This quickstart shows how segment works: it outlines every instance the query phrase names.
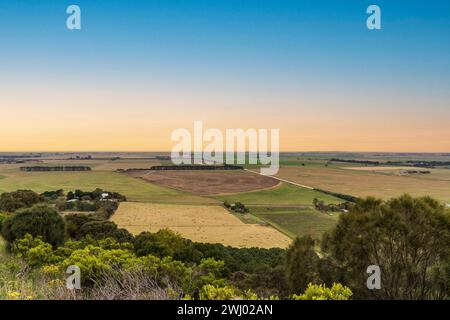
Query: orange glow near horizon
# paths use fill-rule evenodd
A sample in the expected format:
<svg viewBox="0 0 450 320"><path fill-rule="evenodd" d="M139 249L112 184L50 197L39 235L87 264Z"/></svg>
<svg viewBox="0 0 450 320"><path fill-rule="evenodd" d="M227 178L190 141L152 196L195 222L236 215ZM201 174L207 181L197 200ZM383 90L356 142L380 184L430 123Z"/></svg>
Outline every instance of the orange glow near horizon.
<svg viewBox="0 0 450 320"><path fill-rule="evenodd" d="M450 118L445 111L437 111L432 114L421 110L419 101L413 110L405 111L406 105L411 106L412 101L376 101L369 105L363 105L364 98L355 95L350 99L336 99L332 97L323 97L315 94L292 96L282 99L278 97L269 98L263 95L226 92L220 93L189 88L176 88L177 96L171 95L170 90L133 88L98 87L94 89L82 89L70 90L66 87L50 86L35 86L31 89L18 89L18 85L0 91L0 99L2 124L0 128L0 152L65 151L170 151L175 144L170 141L172 131L178 128L185 128L192 132L194 120L202 120L205 128L232 129L264 128L280 130L280 151L330 151L417 152L450 152ZM441 105L436 105L436 110L445 110ZM383 108L377 107L384 104Z"/></svg>

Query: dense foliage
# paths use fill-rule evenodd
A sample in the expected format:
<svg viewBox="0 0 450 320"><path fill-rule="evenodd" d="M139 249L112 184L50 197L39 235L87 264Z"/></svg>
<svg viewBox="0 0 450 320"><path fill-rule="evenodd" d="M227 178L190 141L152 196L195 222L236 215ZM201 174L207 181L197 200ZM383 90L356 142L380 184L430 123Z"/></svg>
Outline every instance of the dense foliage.
<svg viewBox="0 0 450 320"><path fill-rule="evenodd" d="M17 239L22 239L27 233L35 237L40 236L47 242L54 246L61 245L65 240L65 224L63 219L55 209L45 204L38 204L30 208L22 209L17 211L12 215L6 218L3 222L2 231L2 235L10 244Z"/></svg>
<svg viewBox="0 0 450 320"><path fill-rule="evenodd" d="M13 192L8 193L4 193L0 195L0 211L14 212L15 211L22 208L28 208L38 203L44 202L44 198L38 194L32 191L28 190L18 190Z"/></svg>
<svg viewBox="0 0 450 320"><path fill-rule="evenodd" d="M219 244L195 243L165 228L157 232L143 232L135 237L108 219L108 215L99 211L87 214L67 214L63 218L52 205L38 204L13 212L0 212L0 222L3 237L8 241L12 256L26 266L20 270L34 270L51 294L64 294L57 298L66 298L63 287L66 267L77 265L81 270L84 297L104 299L271 299L344 300L352 298L403 299L449 299L450 275L450 225L449 210L433 199L403 196L386 201L370 198L360 200L349 208L349 212L341 213L336 227L325 234L321 242L308 236L295 239L288 249L234 248ZM367 267L375 264L381 268L382 285L380 290L367 290ZM12 198L21 198L24 205L60 196L60 191L46 193L41 196L18 190ZM79 202L118 203L115 201L107 201L83 199Z"/></svg>
<svg viewBox="0 0 450 320"><path fill-rule="evenodd" d="M58 199L59 197L63 197L64 195L64 190L62 189L57 189L59 190L51 191L46 191L40 194L40 196L44 197L47 201L50 201Z"/></svg>
<svg viewBox="0 0 450 320"><path fill-rule="evenodd" d="M320 282L320 277L318 272L320 259L314 248L315 242L309 235L301 238L296 238L287 251L286 266L286 273L291 292L296 293L304 291L307 287L309 283L313 283Z"/></svg>
<svg viewBox="0 0 450 320"><path fill-rule="evenodd" d="M110 221L100 220L102 221L91 221L84 224L80 227L79 233L81 238L89 236L95 239L112 238L120 242L129 242L133 240L133 236L127 230L122 228L118 228L116 224Z"/></svg>
<svg viewBox="0 0 450 320"><path fill-rule="evenodd" d="M74 192L70 191L67 194L66 199L68 200L72 200L76 199L81 200L88 200L92 201L105 199L108 200L126 201L126 197L123 195L117 192L111 192L98 188L97 187L94 191L88 192L76 189Z"/></svg>
<svg viewBox="0 0 450 320"><path fill-rule="evenodd" d="M341 215L338 224L329 234L324 237L322 248L337 265L346 270L345 275L346 282L359 295L363 297L373 297L385 299L419 299L450 298L449 291L450 221L449 211L439 202L428 197L414 198L406 195L386 202L372 198L359 201L351 211ZM369 265L378 265L381 269L382 285L380 290L368 290L366 286L367 275L366 270Z"/></svg>
<svg viewBox="0 0 450 320"><path fill-rule="evenodd" d="M315 285L310 283L303 294L296 295L292 295L291 298L295 300L349 300L353 294L350 288L346 287L339 283L335 283L329 288L324 285L325 284L319 285Z"/></svg>
<svg viewBox="0 0 450 320"><path fill-rule="evenodd" d="M249 210L243 203L239 202L238 202L231 204L227 201L224 202L224 207L228 209L237 213L242 213L240 214L248 213L249 211Z"/></svg>
<svg viewBox="0 0 450 320"><path fill-rule="evenodd" d="M1 212L0 210L0 233L1 233L3 222L10 214L7 212Z"/></svg>

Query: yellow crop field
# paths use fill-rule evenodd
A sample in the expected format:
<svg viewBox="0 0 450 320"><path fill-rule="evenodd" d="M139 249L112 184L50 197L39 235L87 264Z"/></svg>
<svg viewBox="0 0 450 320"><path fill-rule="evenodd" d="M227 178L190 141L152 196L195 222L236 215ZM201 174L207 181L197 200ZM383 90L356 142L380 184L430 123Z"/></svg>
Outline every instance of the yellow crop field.
<svg viewBox="0 0 450 320"><path fill-rule="evenodd" d="M255 224L246 224L231 214L225 209L219 206L211 205L210 206L142 203L130 202L120 203L119 208L113 216L111 220L123 228L127 229L134 234L139 234L140 232L147 231L155 232L163 228L167 228L179 233L182 236L197 242L215 243L219 243L236 247L261 247L266 248L277 247L286 248L292 240L272 227Z"/></svg>

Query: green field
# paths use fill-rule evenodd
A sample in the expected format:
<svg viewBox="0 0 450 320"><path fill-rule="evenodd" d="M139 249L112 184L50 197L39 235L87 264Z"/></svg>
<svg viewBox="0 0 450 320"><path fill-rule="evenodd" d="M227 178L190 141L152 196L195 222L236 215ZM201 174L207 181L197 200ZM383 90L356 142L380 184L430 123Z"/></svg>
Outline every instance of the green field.
<svg viewBox="0 0 450 320"><path fill-rule="evenodd" d="M338 214L329 214L320 212L314 209L312 205L313 199L317 198L329 203L339 203L344 201L337 198L317 191L292 185L287 183L281 183L279 186L265 190L222 196L217 196L214 198L223 201L227 201L231 203L242 202L250 209L250 213L244 215L238 214L234 215L241 216L241 220L247 223L259 223L264 222L269 224L283 233L292 238L297 236L310 235L315 238L320 238L323 233L333 227L337 223Z"/></svg>
<svg viewBox="0 0 450 320"><path fill-rule="evenodd" d="M241 202L247 205L312 205L313 199L316 198L320 199L328 203L338 203L343 201L337 198L312 190L295 186L286 183L282 183L278 186L273 188L263 190L231 195L217 196L213 198L223 201L227 201L231 203L237 202Z"/></svg>
<svg viewBox="0 0 450 320"><path fill-rule="evenodd" d="M14 191L18 189L29 189L38 192L60 189L67 191L78 189L89 191L99 188L110 191L118 192L125 195L129 201L150 202L165 203L208 204L217 203L213 199L201 197L172 189L159 186L115 172L92 171L88 172L21 172L17 170L9 170L2 174L6 177L0 180L0 193Z"/></svg>
<svg viewBox="0 0 450 320"><path fill-rule="evenodd" d="M312 208L302 208L258 207L250 207L251 214L270 224L280 231L292 238L299 236L309 235L316 239L320 239L323 233L336 225L338 219L339 213L334 213L330 214L318 211Z"/></svg>
<svg viewBox="0 0 450 320"><path fill-rule="evenodd" d="M166 204L219 205L225 200L231 203L242 202L250 209L250 213L243 215L230 212L246 224L269 224L290 237L309 235L318 238L336 224L339 213L329 214L315 210L312 205L313 199L318 198L327 203L339 203L345 201L317 191L283 182L275 187L257 191L207 197L194 195L189 193L158 185L119 173L114 170L138 167L145 168L156 162L152 160L129 160L91 162L81 161L48 161L50 165L85 164L93 165L94 169L89 172L22 172L18 169L19 165L0 165L0 193L20 189L28 189L40 192L59 189L70 190L80 189L89 191L98 188L122 193L131 201ZM387 199L407 192L415 196L428 195L448 203L450 198L450 170L443 168L429 169L430 174L422 175L400 175L401 167L396 170L375 170L363 164L335 162L331 163L323 157L331 157L331 155L308 155L282 156L280 160L281 166L278 177L301 184L335 192L362 197L371 195ZM383 160L375 155L366 155L361 159L370 159ZM353 158L347 154L343 155L337 154L332 157L343 158ZM258 165L249 167L257 169Z"/></svg>

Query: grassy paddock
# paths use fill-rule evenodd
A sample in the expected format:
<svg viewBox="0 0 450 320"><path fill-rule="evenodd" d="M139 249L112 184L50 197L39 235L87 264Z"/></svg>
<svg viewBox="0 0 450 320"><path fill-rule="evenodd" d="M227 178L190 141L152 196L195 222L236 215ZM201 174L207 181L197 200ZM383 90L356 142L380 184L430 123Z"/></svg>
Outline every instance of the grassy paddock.
<svg viewBox="0 0 450 320"><path fill-rule="evenodd" d="M92 171L88 172L23 172L16 170L11 170L2 174L6 177L0 180L0 193L13 191L19 189L29 189L38 192L42 192L51 190L62 189L66 191L78 189L90 191L99 188L124 194L131 201L171 203L179 203L212 204L217 202L212 199L205 198L172 189L159 186L115 172Z"/></svg>
<svg viewBox="0 0 450 320"><path fill-rule="evenodd" d="M316 198L320 199L328 203L338 203L343 201L333 196L324 194L320 192L299 187L285 183L283 183L278 186L273 188L259 191L250 192L231 195L217 196L213 198L223 201L227 201L231 203L237 202L241 202L247 205L312 205L313 199Z"/></svg>
<svg viewBox="0 0 450 320"><path fill-rule="evenodd" d="M286 207L282 208L278 207L252 207L250 210L252 214L273 226L290 237L293 238L300 236L309 235L316 239L320 239L323 233L334 227L337 222L339 214L335 213L331 214L320 212L312 208L292 208Z"/></svg>

